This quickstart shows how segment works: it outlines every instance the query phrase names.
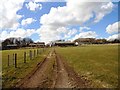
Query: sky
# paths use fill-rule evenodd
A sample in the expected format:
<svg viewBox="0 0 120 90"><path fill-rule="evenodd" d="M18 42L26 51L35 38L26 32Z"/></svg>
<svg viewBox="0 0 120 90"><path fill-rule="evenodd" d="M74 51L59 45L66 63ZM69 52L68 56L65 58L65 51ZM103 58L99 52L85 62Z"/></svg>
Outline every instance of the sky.
<svg viewBox="0 0 120 90"><path fill-rule="evenodd" d="M118 18L118 13L119 11L118 6L118 2L113 2L109 0L108 2L94 2L90 2L90 0L68 0L60 2L60 0L58 0L54 2L47 0L31 0L27 1L23 0L1 0L0 15L0 40L5 40L6 38L13 37L20 37L25 38L23 37L28 37L35 41L35 42L42 41L48 43L51 41L58 40L62 39L72 41L78 38L104 38L108 40L113 40L119 38L118 35L120 35L119 30L120 32L120 22Z"/></svg>

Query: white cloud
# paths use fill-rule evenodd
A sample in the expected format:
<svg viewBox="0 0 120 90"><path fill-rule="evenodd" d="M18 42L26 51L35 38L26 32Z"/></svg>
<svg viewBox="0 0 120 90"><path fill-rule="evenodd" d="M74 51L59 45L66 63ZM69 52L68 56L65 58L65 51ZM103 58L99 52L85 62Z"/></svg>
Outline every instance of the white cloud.
<svg viewBox="0 0 120 90"><path fill-rule="evenodd" d="M96 23L100 21L104 16L108 14L112 11L113 5L111 2L90 2L88 0L86 0L84 1L88 1L89 2L83 2L84 0L79 1L78 3L78 0L67 0L66 6L60 7L54 8L56 7L52 7L49 13L48 14L44 14L40 19L40 23L42 24L41 28L39 30L40 38L41 40L45 40L45 42L46 42L56 39L65 38L63 37L69 38L71 36L65 33L66 32L68 33L71 30L69 30L65 27L71 26L71 27L75 25L81 26L82 25L88 21L92 18L93 18L93 20L92 22ZM91 31L88 32L82 32L82 34L78 35L75 36L78 37L83 37L84 34L86 38L88 34L88 37L95 37L96 35L96 33ZM58 33L58 30L62 27L66 28L62 30L64 30L65 31L62 35L61 33L61 29ZM86 29L89 30L90 28L85 27L80 30ZM68 37L66 36L68 35Z"/></svg>
<svg viewBox="0 0 120 90"><path fill-rule="evenodd" d="M31 9L29 10L34 11L37 9L42 9L42 4L39 4L35 2L31 1L27 4L26 5L27 9Z"/></svg>
<svg viewBox="0 0 120 90"><path fill-rule="evenodd" d="M67 2L67 6L55 8L51 8L50 13L48 14L46 14L42 16L40 22L43 24L57 25L55 24L64 25L80 25L88 21L89 20L91 19L89 18L93 18L95 14L94 22L99 22L104 16L112 11L113 5L110 1L109 3L107 2L82 2L82 0L78 2L78 0L68 0Z"/></svg>
<svg viewBox="0 0 120 90"><path fill-rule="evenodd" d="M119 20L118 22L116 22L107 26L106 31L108 34L114 34L110 36L107 38L107 40L112 41L116 39L119 39L120 41L120 24L119 26L120 22Z"/></svg>
<svg viewBox="0 0 120 90"><path fill-rule="evenodd" d="M106 31L107 33L111 34L120 32L120 21L118 22L116 22L107 26Z"/></svg>
<svg viewBox="0 0 120 90"><path fill-rule="evenodd" d="M90 30L91 28L84 26L85 27L80 27L80 30L78 31L82 32L84 30Z"/></svg>
<svg viewBox="0 0 120 90"><path fill-rule="evenodd" d="M27 25L32 23L36 21L35 19L31 18L26 18L28 19L23 19L21 22L22 25Z"/></svg>
<svg viewBox="0 0 120 90"><path fill-rule="evenodd" d="M112 2L111 2L104 4L102 3L99 8L100 9L96 8L95 13L96 13L96 17L94 22L99 22L105 15L110 13L112 11L113 7L114 6Z"/></svg>
<svg viewBox="0 0 120 90"><path fill-rule="evenodd" d="M79 32L77 31L79 30L73 29L72 30L68 30L66 34L65 34L63 38L65 39L69 39L70 38Z"/></svg>
<svg viewBox="0 0 120 90"><path fill-rule="evenodd" d="M49 0L32 0L35 2L47 2L51 0Z"/></svg>
<svg viewBox="0 0 120 90"><path fill-rule="evenodd" d="M8 36L8 32L6 31L2 31L0 34L0 40L5 40Z"/></svg>
<svg viewBox="0 0 120 90"><path fill-rule="evenodd" d="M65 2L65 0L32 0L35 2Z"/></svg>
<svg viewBox="0 0 120 90"><path fill-rule="evenodd" d="M76 35L75 36L72 40L74 40L80 38L93 38L97 37L97 36L96 32L90 31L86 32L82 32Z"/></svg>
<svg viewBox="0 0 120 90"><path fill-rule="evenodd" d="M49 26L44 26L46 25L42 26L41 27L41 28L37 30L38 35L39 33L40 39L40 40L45 42L48 43L50 41L57 40L62 38L61 35L62 34L66 33L67 32L66 28L62 27L61 28L57 28Z"/></svg>
<svg viewBox="0 0 120 90"><path fill-rule="evenodd" d="M18 19L22 17L22 16L17 14L16 12L22 8L24 0L1 0L0 3L0 27L1 29L10 28L8 29L12 28L10 29L15 29L19 26Z"/></svg>
<svg viewBox="0 0 120 90"><path fill-rule="evenodd" d="M37 34L38 33L40 37L40 41L45 41L43 42L49 43L51 41L62 39L67 39L76 34L77 32L77 30L75 29L71 29L71 30L67 28L63 27L58 27L60 28L48 26L43 25L45 26L43 26L39 29L37 30Z"/></svg>
<svg viewBox="0 0 120 90"><path fill-rule="evenodd" d="M113 35L108 37L107 40L112 41L116 39L119 39L120 41L120 32L119 34L115 34Z"/></svg>
<svg viewBox="0 0 120 90"><path fill-rule="evenodd" d="M10 34L10 38L11 36L18 37L26 37L31 36L34 32L35 34L35 30L33 29L29 29L25 30L20 28L15 31L11 31Z"/></svg>
<svg viewBox="0 0 120 90"><path fill-rule="evenodd" d="M0 34L0 40L5 40L6 38L13 37L28 37L37 32L33 29L28 29L26 30L19 28L17 30L8 32L9 31L2 31Z"/></svg>

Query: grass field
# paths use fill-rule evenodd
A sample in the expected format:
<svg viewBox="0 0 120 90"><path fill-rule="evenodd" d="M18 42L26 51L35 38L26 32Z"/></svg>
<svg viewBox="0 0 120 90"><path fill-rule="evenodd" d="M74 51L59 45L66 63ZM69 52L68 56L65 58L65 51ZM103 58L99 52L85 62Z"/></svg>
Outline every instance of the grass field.
<svg viewBox="0 0 120 90"><path fill-rule="evenodd" d="M105 87L114 88L118 86L118 46L116 45L89 45L87 46L71 47L62 47L64 48L58 47L56 48L57 52L62 56L63 56L66 61L73 67L74 67L75 71L79 73L79 74L84 76L84 78L90 79L94 87Z"/></svg>
<svg viewBox="0 0 120 90"><path fill-rule="evenodd" d="M39 55L34 58L35 59L30 60L29 55L29 51L31 50L33 51L38 49L16 49L14 50L3 50L2 53L2 81L3 87L7 88L13 86L20 80L25 77L28 73L30 73L33 68L37 65L37 63L41 61L45 58L49 51L49 49L48 49L43 52L43 49L39 49L41 52ZM14 67L13 62L13 56L12 58L13 53L17 53L17 68ZM27 59L25 64L24 62L24 58L23 60L24 54L25 51L27 54ZM10 66L8 66L8 55L10 55Z"/></svg>

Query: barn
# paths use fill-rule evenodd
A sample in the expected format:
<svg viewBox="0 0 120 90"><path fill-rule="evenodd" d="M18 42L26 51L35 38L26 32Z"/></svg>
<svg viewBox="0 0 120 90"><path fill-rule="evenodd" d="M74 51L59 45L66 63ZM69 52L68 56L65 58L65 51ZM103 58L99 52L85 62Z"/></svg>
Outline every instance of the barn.
<svg viewBox="0 0 120 90"><path fill-rule="evenodd" d="M55 41L54 46L75 46L75 43L73 42L56 42Z"/></svg>
<svg viewBox="0 0 120 90"><path fill-rule="evenodd" d="M6 48L9 49L15 49L19 48L17 44L8 44Z"/></svg>
<svg viewBox="0 0 120 90"><path fill-rule="evenodd" d="M39 42L35 43L31 43L30 42L29 47L40 47L38 48L42 47L45 47L45 43L43 42Z"/></svg>

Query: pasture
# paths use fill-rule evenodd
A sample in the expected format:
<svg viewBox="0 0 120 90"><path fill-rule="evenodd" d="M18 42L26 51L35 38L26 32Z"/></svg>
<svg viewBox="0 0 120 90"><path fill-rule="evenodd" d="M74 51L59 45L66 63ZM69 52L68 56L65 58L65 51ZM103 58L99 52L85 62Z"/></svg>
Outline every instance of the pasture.
<svg viewBox="0 0 120 90"><path fill-rule="evenodd" d="M74 70L85 78L86 78L91 81L93 86L99 88L99 87L108 88L114 88L118 86L118 45L85 45L87 46L70 47L56 47L56 51L64 58L71 67L74 67Z"/></svg>
<svg viewBox="0 0 120 90"><path fill-rule="evenodd" d="M32 69L33 71L33 69L37 64L38 63L44 59L47 55L49 51L49 49L44 50L41 48L38 49L38 48L34 49L18 49L10 50L5 50L1 51L2 53L2 83L3 87L7 88L10 87L14 86L15 84L31 72ZM13 60L13 54L16 53L17 55L17 68L15 68ZM32 54L33 57L32 60L30 60L29 53L30 50L33 52L33 56ZM26 52L26 63L24 63L24 52ZM8 64L8 54L9 56L9 67ZM39 54L37 54L37 50L39 50ZM35 50L35 54L34 53ZM35 58L34 56L35 55Z"/></svg>

